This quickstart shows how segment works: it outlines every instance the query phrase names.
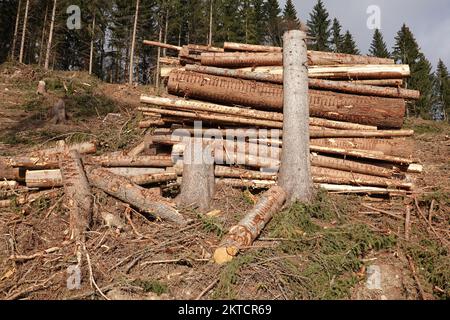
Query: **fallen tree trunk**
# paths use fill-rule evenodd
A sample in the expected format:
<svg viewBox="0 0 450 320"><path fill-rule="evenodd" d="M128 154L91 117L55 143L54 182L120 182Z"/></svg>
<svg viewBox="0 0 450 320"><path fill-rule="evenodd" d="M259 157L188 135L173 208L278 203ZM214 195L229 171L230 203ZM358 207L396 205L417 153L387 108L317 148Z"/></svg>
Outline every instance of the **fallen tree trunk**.
<svg viewBox="0 0 450 320"><path fill-rule="evenodd" d="M235 178L251 180L264 180L277 181L277 174L275 173L262 172L230 167L222 166L216 166L215 171L215 176L219 178Z"/></svg>
<svg viewBox="0 0 450 320"><path fill-rule="evenodd" d="M325 184L318 184L318 188L319 187L327 191L332 193L345 194L362 194L385 195L405 195L409 193L408 191L404 190L393 189L376 187L365 187L347 185Z"/></svg>
<svg viewBox="0 0 450 320"><path fill-rule="evenodd" d="M12 189L17 188L19 184L18 183L17 181L13 181L3 180L4 181L0 181L0 189L4 189L2 188L8 189Z"/></svg>
<svg viewBox="0 0 450 320"><path fill-rule="evenodd" d="M242 188L263 189L268 189L276 185L276 181L268 180L245 179L225 178L219 178L221 179L216 179L216 184L233 188Z"/></svg>
<svg viewBox="0 0 450 320"><path fill-rule="evenodd" d="M89 184L85 174L83 165L78 151L72 149L66 157L61 157L60 164L62 180L64 186L65 198L65 205L69 208L70 218L71 239L83 243L85 240L85 233L88 229L92 220L93 198Z"/></svg>
<svg viewBox="0 0 450 320"><path fill-rule="evenodd" d="M5 180L3 179L10 180L14 180L19 181L23 180L21 172L19 168L12 168L14 167L3 165L0 161L0 180Z"/></svg>
<svg viewBox="0 0 450 320"><path fill-rule="evenodd" d="M344 79L348 80L355 79L353 80L374 79L392 79L405 78L411 76L409 65L399 65L394 64L390 65L346 65L324 66L310 66L308 70L308 75L310 78L325 79Z"/></svg>
<svg viewBox="0 0 450 320"><path fill-rule="evenodd" d="M86 142L74 144L67 144L62 140L57 143L55 147L47 149L39 150L32 152L29 156L36 157L44 157L57 156L61 154L66 154L72 151L77 151L81 154L92 154L98 151L95 143L91 142Z"/></svg>
<svg viewBox="0 0 450 320"><path fill-rule="evenodd" d="M214 261L219 264L222 264L231 261L239 252L241 248L250 246L259 235L265 226L279 210L280 210L286 199L286 195L283 189L277 186L274 186L263 195L257 204L237 225L232 227L229 232L214 253Z"/></svg>
<svg viewBox="0 0 450 320"><path fill-rule="evenodd" d="M124 202L128 203L142 212L148 213L165 220L171 221L180 225L185 225L188 221L174 208L172 203L148 190L141 187L133 183L128 179L111 173L103 168L87 167L87 173L89 181L91 185L102 190Z"/></svg>
<svg viewBox="0 0 450 320"><path fill-rule="evenodd" d="M199 73L177 71L171 73L168 83L168 89L169 93L185 97L202 99L220 103L241 105L264 109L283 110L283 87L278 85L230 78L199 74ZM343 121L348 121L361 124L383 127L401 128L406 108L405 100L401 99L349 95L348 94L309 90L310 115L314 117L322 117L328 119Z"/></svg>
<svg viewBox="0 0 450 320"><path fill-rule="evenodd" d="M409 137L414 135L414 130L380 130L374 131L352 130L335 130L316 128L310 129L310 134L311 138L384 138L405 137Z"/></svg>

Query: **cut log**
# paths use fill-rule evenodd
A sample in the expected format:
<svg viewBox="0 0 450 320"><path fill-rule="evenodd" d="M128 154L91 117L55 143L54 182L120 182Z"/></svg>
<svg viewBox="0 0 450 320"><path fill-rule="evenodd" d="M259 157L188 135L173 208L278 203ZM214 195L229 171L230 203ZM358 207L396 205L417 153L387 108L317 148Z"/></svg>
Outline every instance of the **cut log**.
<svg viewBox="0 0 450 320"><path fill-rule="evenodd" d="M172 203L161 197L155 195L154 193L135 184L126 178L110 173L107 169L101 168L87 167L87 173L89 181L92 185L117 198L120 200L129 204L141 211L155 216L165 220L171 221L180 225L185 225L188 221L174 208Z"/></svg>
<svg viewBox="0 0 450 320"><path fill-rule="evenodd" d="M22 171L18 168L14 168L10 166L3 165L0 159L0 180L11 180L22 181L23 179L21 172Z"/></svg>
<svg viewBox="0 0 450 320"><path fill-rule="evenodd" d="M216 179L216 184L233 188L241 188L264 189L268 189L276 185L276 181L268 180L257 180L247 179L223 178L219 178L221 179Z"/></svg>
<svg viewBox="0 0 450 320"><path fill-rule="evenodd" d="M265 226L282 207L286 199L286 195L283 189L277 186L274 186L264 194L253 209L236 225L231 228L229 232L214 253L214 261L218 264L226 263L232 260L239 252L240 248L251 246L253 242L259 235Z"/></svg>
<svg viewBox="0 0 450 320"><path fill-rule="evenodd" d="M148 120L140 121L138 125L139 128L142 129L155 127L162 126L165 124L165 121L161 119L152 119Z"/></svg>
<svg viewBox="0 0 450 320"><path fill-rule="evenodd" d="M365 187L346 185L324 184L318 184L318 188L319 187L327 191L332 193L349 194L362 194L385 195L404 195L408 194L408 191L404 190L393 189L376 187Z"/></svg>
<svg viewBox="0 0 450 320"><path fill-rule="evenodd" d="M174 180L176 180L176 176L171 173L165 173L165 169L153 168L107 168L106 170L114 174L121 176L126 177L136 184L141 185L163 182ZM26 172L26 185L30 188L54 188L63 186L61 171L58 169L54 170L35 170Z"/></svg>
<svg viewBox="0 0 450 320"><path fill-rule="evenodd" d="M315 146L311 145L311 151L316 152L328 154L341 155L348 157L362 158L365 159L378 160L380 161L394 163L402 165L408 165L414 162L412 159L386 155L374 152L364 150L348 149L327 147L319 146Z"/></svg>
<svg viewBox="0 0 450 320"><path fill-rule="evenodd" d="M277 174L275 173L264 172L247 170L243 169L223 166L216 166L215 171L215 176L219 178L237 178L247 180L262 180L277 181Z"/></svg>
<svg viewBox="0 0 450 320"><path fill-rule="evenodd" d="M186 207L196 207L200 212L205 213L210 210L211 202L215 192L214 161L209 146L198 139L192 139L187 144L184 154L183 165L183 178L181 186L181 191L176 200L179 205Z"/></svg>
<svg viewBox="0 0 450 320"><path fill-rule="evenodd" d="M75 150L82 154L92 154L97 152L97 148L95 142L86 142L74 144L67 145L64 140L60 140L55 147L41 150L37 150L31 153L31 156L36 157L46 157L69 153L70 151Z"/></svg>
<svg viewBox="0 0 450 320"><path fill-rule="evenodd" d="M224 49L230 51L237 51L258 52L282 52L282 48L280 47L273 46L257 45L240 43L230 42L225 42L224 45Z"/></svg>
<svg viewBox="0 0 450 320"><path fill-rule="evenodd" d="M410 164L407 170L407 172L412 173L422 173L423 171L423 165L417 164L413 164L415 163L411 164Z"/></svg>
<svg viewBox="0 0 450 320"><path fill-rule="evenodd" d="M180 66L180 60L178 58L170 57L160 57L160 63L162 64L174 66Z"/></svg>
<svg viewBox="0 0 450 320"><path fill-rule="evenodd" d="M158 112L163 115L175 116L177 117L184 118L207 121L223 123L234 124L238 124L258 126L272 128L282 128L282 123L278 121L274 121L258 119L235 116L231 116L224 114L220 114L216 113L212 114L207 112L198 112L200 111L193 112L173 110L154 108L148 108L144 109L154 113ZM146 112L143 113L146 115Z"/></svg>
<svg viewBox="0 0 450 320"><path fill-rule="evenodd" d="M409 65L399 65L393 64L391 65L345 65L323 66L310 66L308 70L308 74L310 78L325 79L344 79L348 80L377 79L392 79L405 78L411 76Z"/></svg>
<svg viewBox="0 0 450 320"><path fill-rule="evenodd" d="M350 80L350 83L366 85L378 86L387 87L399 87L403 86L403 79L376 79L374 80Z"/></svg>
<svg viewBox="0 0 450 320"><path fill-rule="evenodd" d="M416 100L420 98L420 91L415 90L411 90L400 88L380 87L362 84L357 84L349 82L343 81L334 81L319 79L309 79L309 88L316 89L322 89L353 94L375 96L382 97L399 98Z"/></svg>
<svg viewBox="0 0 450 320"><path fill-rule="evenodd" d="M385 177L391 177L393 174L393 170L392 170L377 166L349 160L345 159L341 159L311 154L311 162L312 166L319 167L334 169L350 172L365 174L374 176Z"/></svg>
<svg viewBox="0 0 450 320"><path fill-rule="evenodd" d="M310 130L310 134L311 138L384 138L405 137L409 137L414 135L414 130L382 130L374 131L352 130L335 130L320 128L314 128Z"/></svg>
<svg viewBox="0 0 450 320"><path fill-rule="evenodd" d="M93 198L91 191L90 186L86 177L82 161L81 160L79 152L72 150L67 156L61 157L60 164L62 180L64 186L65 198L65 204L69 210L70 216L71 239L83 243L85 240L85 233L88 229L92 220Z"/></svg>
<svg viewBox="0 0 450 320"><path fill-rule="evenodd" d="M222 103L249 106L259 109L283 110L283 88L279 85L208 75L190 72L183 72L177 71L170 74L168 85L169 93L184 97L195 98ZM401 128L403 120L407 105L403 99L385 98L378 97L358 96L323 91L309 90L310 115L314 117L322 117L327 119L352 122L362 124L383 127Z"/></svg>
<svg viewBox="0 0 450 320"><path fill-rule="evenodd" d="M239 68L261 66L283 66L283 56L281 52L236 52L214 53L201 53L201 64L205 66L230 67ZM329 53L314 51L310 51L308 54L308 65L313 66L346 65L352 65L369 66L374 65L385 66L393 66L395 62L391 59L386 59L353 55L333 53Z"/></svg>
<svg viewBox="0 0 450 320"><path fill-rule="evenodd" d="M102 156L89 157L85 159L87 164L103 166L104 167L169 167L173 165L172 160L170 156L139 156L133 157L122 155L106 155Z"/></svg>
<svg viewBox="0 0 450 320"><path fill-rule="evenodd" d="M401 157L412 158L413 152L413 140L403 138L387 139L365 138L330 138L326 139L311 139L311 145L329 147L333 148L354 149L364 150L377 152L381 152L386 155L397 156Z"/></svg>
<svg viewBox="0 0 450 320"><path fill-rule="evenodd" d="M416 100L420 98L420 92L416 90L410 90L401 88L381 87L373 85L361 84L345 81L334 81L319 79L309 79L309 88L316 89L322 89L354 94L374 96L410 99ZM228 69L213 67L194 65L187 65L184 70L206 74L250 80L268 82L279 84L283 84L283 74L276 74L256 72L237 69Z"/></svg>
<svg viewBox="0 0 450 320"><path fill-rule="evenodd" d="M214 115L218 117L222 114L252 118L265 120L283 122L283 113L261 111L236 107L232 107L199 101L176 98L163 98L156 96L150 96L142 95L140 101L144 103L161 106L168 108L192 111L202 111L207 112L210 116ZM310 125L337 129L352 130L376 130L377 128L373 126L369 126L345 122L334 121L325 119L315 118L310 118ZM141 107L137 110L144 112L156 113L155 108ZM283 124L273 124L274 127L281 128ZM214 113L220 113L217 115Z"/></svg>
<svg viewBox="0 0 450 320"><path fill-rule="evenodd" d="M171 50L177 51L181 51L182 47L159 42L155 41L144 40L143 43L144 45L153 46L154 46Z"/></svg>

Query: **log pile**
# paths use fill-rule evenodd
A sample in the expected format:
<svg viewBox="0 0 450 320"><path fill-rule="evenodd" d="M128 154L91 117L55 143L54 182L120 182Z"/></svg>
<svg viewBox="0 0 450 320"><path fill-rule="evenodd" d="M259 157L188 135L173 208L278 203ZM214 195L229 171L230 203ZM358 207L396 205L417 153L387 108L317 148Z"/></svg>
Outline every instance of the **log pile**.
<svg viewBox="0 0 450 320"><path fill-rule="evenodd" d="M237 187L269 188L274 184L279 166L282 144L283 112L283 63L282 48L234 43L225 43L223 48L198 47L192 46L176 47L156 42L144 42L148 45L161 46L178 51L178 58L168 58L165 73L168 95L164 97L145 95L141 96L142 105L139 109L146 119L139 124L141 128L156 128L149 140L152 145L174 146L178 159L182 162L183 144L187 143L186 136L197 137L214 141L214 158L220 167L215 169L218 182ZM410 138L415 132L402 129L406 108L406 101L420 98L420 92L402 88L403 80L410 75L409 65L396 65L393 60L373 57L308 51L311 157L313 179L316 184L333 192L345 192L385 194L403 194L414 189L412 173L417 165ZM202 128L193 127L196 121L202 121Z"/></svg>

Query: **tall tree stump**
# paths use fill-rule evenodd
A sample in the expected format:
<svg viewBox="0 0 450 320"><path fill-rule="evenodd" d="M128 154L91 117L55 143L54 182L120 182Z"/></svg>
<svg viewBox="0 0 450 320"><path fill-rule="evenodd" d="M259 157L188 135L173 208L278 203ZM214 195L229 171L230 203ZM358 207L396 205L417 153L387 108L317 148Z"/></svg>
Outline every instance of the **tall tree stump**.
<svg viewBox="0 0 450 320"><path fill-rule="evenodd" d="M279 177L279 184L285 191L287 195L287 205L297 201L309 202L313 194L310 159L309 109L308 80L306 33L299 30L293 30L285 33L283 37L284 45L283 51L284 98L283 145L281 159L281 165Z"/></svg>
<svg viewBox="0 0 450 320"><path fill-rule="evenodd" d="M210 144L207 145L203 143L201 139L186 139L186 147L184 152L183 169L183 176L180 193L176 200L179 205L184 206L191 206L196 207L199 211L204 212L208 211L210 209L211 201L215 192L214 159L211 151Z"/></svg>

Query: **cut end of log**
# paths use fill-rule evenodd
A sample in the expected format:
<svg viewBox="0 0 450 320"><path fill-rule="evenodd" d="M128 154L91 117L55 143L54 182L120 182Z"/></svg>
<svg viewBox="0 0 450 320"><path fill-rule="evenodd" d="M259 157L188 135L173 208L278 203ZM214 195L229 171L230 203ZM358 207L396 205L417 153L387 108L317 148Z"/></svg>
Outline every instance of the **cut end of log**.
<svg viewBox="0 0 450 320"><path fill-rule="evenodd" d="M422 173L423 171L423 165L417 164L410 164L407 170L408 173Z"/></svg>
<svg viewBox="0 0 450 320"><path fill-rule="evenodd" d="M220 265L228 263L232 261L235 256L237 256L238 252L239 252L238 248L234 247L226 248L228 247L220 247L216 249L216 250L213 257L215 263Z"/></svg>

